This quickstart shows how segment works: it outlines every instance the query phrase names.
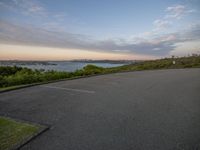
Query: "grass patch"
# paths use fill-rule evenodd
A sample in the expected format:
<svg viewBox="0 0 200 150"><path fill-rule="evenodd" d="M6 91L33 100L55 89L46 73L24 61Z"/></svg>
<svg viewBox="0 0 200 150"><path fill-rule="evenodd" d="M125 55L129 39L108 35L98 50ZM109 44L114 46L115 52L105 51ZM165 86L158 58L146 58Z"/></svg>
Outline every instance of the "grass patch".
<svg viewBox="0 0 200 150"><path fill-rule="evenodd" d="M0 150L8 150L12 148L18 146L16 145L22 144L28 139L40 131L42 127L38 125L34 125L26 123L13 120L8 118L2 117L0 117Z"/></svg>

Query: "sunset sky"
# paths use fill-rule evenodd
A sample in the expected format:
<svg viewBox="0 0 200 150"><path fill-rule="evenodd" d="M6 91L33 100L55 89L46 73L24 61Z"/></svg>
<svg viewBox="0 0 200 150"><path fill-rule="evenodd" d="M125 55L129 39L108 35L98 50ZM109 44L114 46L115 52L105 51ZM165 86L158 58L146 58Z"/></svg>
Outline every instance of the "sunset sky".
<svg viewBox="0 0 200 150"><path fill-rule="evenodd" d="M179 56L183 56L194 53L200 54L200 0L111 0L25 0L0 0L0 60L59 60L82 59L152 59L164 57L168 57L172 55Z"/></svg>

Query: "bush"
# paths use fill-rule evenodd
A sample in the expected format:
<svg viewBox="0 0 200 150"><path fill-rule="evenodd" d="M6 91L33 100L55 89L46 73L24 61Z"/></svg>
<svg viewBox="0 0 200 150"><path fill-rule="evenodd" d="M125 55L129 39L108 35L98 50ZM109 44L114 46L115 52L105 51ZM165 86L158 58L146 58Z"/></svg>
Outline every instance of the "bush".
<svg viewBox="0 0 200 150"><path fill-rule="evenodd" d="M104 73L105 69L106 68L96 66L94 65L88 65L84 67L83 70L84 75L91 75L95 74Z"/></svg>
<svg viewBox="0 0 200 150"><path fill-rule="evenodd" d="M65 72L49 71L45 72L41 70L32 70L27 68L15 67L0 67L1 72L0 79L0 87L5 87L17 85L28 84L39 82L54 80L62 79L64 78L68 78L70 77L70 73Z"/></svg>
<svg viewBox="0 0 200 150"><path fill-rule="evenodd" d="M15 67L7 66L1 66L0 69L0 74L1 76L5 76L12 75L19 71L23 69L24 68L20 67L14 66Z"/></svg>

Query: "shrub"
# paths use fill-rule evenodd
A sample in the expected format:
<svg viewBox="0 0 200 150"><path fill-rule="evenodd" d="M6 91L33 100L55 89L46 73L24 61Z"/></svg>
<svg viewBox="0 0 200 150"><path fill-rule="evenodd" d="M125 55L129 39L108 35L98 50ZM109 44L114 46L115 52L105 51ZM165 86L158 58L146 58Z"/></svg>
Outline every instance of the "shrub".
<svg viewBox="0 0 200 150"><path fill-rule="evenodd" d="M5 76L12 75L19 71L23 69L22 67L12 66L14 67L8 66L1 66L0 69L0 75Z"/></svg>
<svg viewBox="0 0 200 150"><path fill-rule="evenodd" d="M105 69L106 68L96 66L94 65L88 65L83 68L84 75L90 75L95 74L104 73Z"/></svg>

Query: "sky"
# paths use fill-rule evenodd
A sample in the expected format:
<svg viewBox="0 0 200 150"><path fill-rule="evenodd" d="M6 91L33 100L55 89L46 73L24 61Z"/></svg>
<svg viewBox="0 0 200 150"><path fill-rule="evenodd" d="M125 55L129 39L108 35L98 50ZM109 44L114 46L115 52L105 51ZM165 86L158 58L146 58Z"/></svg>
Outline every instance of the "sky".
<svg viewBox="0 0 200 150"><path fill-rule="evenodd" d="M0 60L60 60L83 59L108 59L121 60L130 59L128 60L154 59L168 57L173 55L178 56L185 56L193 54L200 54L200 0L121 0L32 0L0 0Z"/></svg>

